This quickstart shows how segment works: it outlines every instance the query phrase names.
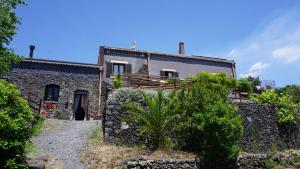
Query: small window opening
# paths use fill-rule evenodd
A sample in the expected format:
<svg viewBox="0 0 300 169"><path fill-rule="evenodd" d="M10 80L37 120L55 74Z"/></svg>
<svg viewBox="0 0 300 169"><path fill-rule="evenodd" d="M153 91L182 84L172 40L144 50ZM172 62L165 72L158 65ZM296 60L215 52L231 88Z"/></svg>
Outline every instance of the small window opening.
<svg viewBox="0 0 300 169"><path fill-rule="evenodd" d="M52 85L47 85L45 89L45 95L44 100L47 101L54 101L58 102L59 96L59 91L60 87L58 85L50 84Z"/></svg>
<svg viewBox="0 0 300 169"><path fill-rule="evenodd" d="M163 72L165 73L165 77L170 78L171 78L175 77L174 72L168 71Z"/></svg>

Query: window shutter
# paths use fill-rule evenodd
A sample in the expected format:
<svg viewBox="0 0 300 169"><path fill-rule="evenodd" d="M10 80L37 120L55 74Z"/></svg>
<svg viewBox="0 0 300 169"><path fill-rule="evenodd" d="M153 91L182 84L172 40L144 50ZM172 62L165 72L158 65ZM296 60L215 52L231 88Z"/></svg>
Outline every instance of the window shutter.
<svg viewBox="0 0 300 169"><path fill-rule="evenodd" d="M165 79L165 72L164 71L160 71L160 79Z"/></svg>
<svg viewBox="0 0 300 169"><path fill-rule="evenodd" d="M178 78L179 77L179 73L178 72L174 72L174 77Z"/></svg>
<svg viewBox="0 0 300 169"><path fill-rule="evenodd" d="M132 65L130 64L126 64L125 67L125 73L132 73Z"/></svg>
<svg viewBox="0 0 300 169"><path fill-rule="evenodd" d="M109 78L112 74L112 65L113 67L112 63L111 63L107 61L106 62L106 77L108 77Z"/></svg>

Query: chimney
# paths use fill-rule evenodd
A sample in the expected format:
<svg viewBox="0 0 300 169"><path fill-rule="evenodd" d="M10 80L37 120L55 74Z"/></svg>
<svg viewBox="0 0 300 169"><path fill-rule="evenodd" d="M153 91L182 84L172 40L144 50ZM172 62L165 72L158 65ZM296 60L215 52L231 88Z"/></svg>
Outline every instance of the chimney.
<svg viewBox="0 0 300 169"><path fill-rule="evenodd" d="M184 42L179 42L179 55L185 55L185 53Z"/></svg>
<svg viewBox="0 0 300 169"><path fill-rule="evenodd" d="M35 47L34 45L30 45L29 48L30 49L29 58L32 59L33 57L33 55Z"/></svg>

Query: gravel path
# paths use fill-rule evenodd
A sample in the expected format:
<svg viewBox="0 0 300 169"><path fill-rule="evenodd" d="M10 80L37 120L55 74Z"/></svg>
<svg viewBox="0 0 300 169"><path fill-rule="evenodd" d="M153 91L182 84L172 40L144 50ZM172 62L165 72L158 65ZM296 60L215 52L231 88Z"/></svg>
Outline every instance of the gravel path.
<svg viewBox="0 0 300 169"><path fill-rule="evenodd" d="M100 126L100 121L78 121L62 120L48 119L45 125L50 127L50 129L42 131L40 135L31 139L39 149L39 153L47 154L56 160L53 161L62 161L65 169L84 169L84 165L80 160L80 154L86 147L86 142L88 138L89 133L98 126Z"/></svg>

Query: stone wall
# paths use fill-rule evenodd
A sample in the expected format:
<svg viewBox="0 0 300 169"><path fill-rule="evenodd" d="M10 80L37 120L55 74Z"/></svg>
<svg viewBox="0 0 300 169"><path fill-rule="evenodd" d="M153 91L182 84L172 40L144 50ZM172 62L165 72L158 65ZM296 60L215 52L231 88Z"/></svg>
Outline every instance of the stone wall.
<svg viewBox="0 0 300 169"><path fill-rule="evenodd" d="M237 113L241 115L244 128L244 132L243 136L239 142L240 147L247 152L264 152L275 148L279 150L287 149L288 147L297 149L300 148L300 124L293 125L291 129L290 142L288 138L288 126L283 126L278 124L277 115L277 109L266 105L252 103L246 102L248 103L235 103L235 105L238 109ZM112 143L121 144L133 145L141 143L143 140L139 134L136 127L126 124L123 117L127 114L121 107L120 103L124 101L135 102L142 102L142 98L138 94L138 90L130 89L119 89L110 94L106 106L104 120L104 124L105 140ZM146 92L156 93L153 89Z"/></svg>
<svg viewBox="0 0 300 169"><path fill-rule="evenodd" d="M150 168L161 169L196 169L199 167L197 166L198 162L194 159L162 159L158 160L136 159L133 159L129 160L123 160L119 161L118 166L114 168L119 169L124 169L122 168L132 169L146 169Z"/></svg>
<svg viewBox="0 0 300 169"><path fill-rule="evenodd" d="M272 166L267 161L273 161L274 166L281 166L281 168L299 168L299 164L293 160L299 158L299 156L294 154L280 153L271 155L267 154L242 154L235 160L226 164L222 164L219 166L207 165L203 164L203 160L198 158L192 159L175 159L171 158L157 159L147 159L146 157L142 158L130 159L120 159L117 163L116 169L121 169L125 168L130 169L146 169L150 168L165 169L212 169L216 168L219 169L267 169Z"/></svg>
<svg viewBox="0 0 300 169"><path fill-rule="evenodd" d="M106 142L115 143L115 144L136 145L141 143L144 141L140 134L139 133L136 126L128 125L125 120L124 118L127 114L122 108L122 107L121 103L128 102L132 102L143 103L143 99L140 94L139 96L139 91L137 90L132 89L128 88L122 88L114 91L110 93L107 99L106 104L106 108L104 114L103 122L103 126L104 138Z"/></svg>
<svg viewBox="0 0 300 169"><path fill-rule="evenodd" d="M243 137L239 144L245 151L250 152L258 152L270 150L275 148L280 150L287 149L290 144L290 148L300 148L300 128L299 124L292 125L291 130L290 143L288 137L289 130L288 126L283 126L278 123L277 114L278 110L276 108L265 105L260 105L253 103L239 103L235 104L238 108L238 114L241 115L244 127L244 132Z"/></svg>
<svg viewBox="0 0 300 169"><path fill-rule="evenodd" d="M34 95L42 99L44 98L46 85L52 84L56 84L60 87L58 105L57 109L47 110L50 117L62 119L73 119L73 110L74 94L76 90L86 90L88 93L88 119L97 119L99 116L98 112L99 98L99 68L91 67L63 65L42 63L33 63L24 61L14 67L12 71L8 75L8 80L13 83L17 84L21 91L22 96L26 98L30 97L30 95Z"/></svg>

